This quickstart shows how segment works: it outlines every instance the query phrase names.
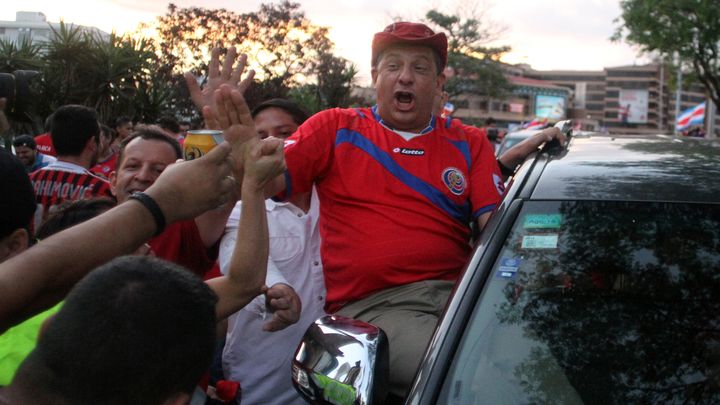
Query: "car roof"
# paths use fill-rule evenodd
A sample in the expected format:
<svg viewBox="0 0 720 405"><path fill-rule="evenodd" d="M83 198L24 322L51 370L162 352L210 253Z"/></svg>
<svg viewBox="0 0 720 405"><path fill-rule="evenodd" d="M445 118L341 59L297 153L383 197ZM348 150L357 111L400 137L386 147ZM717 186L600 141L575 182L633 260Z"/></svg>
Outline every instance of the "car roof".
<svg viewBox="0 0 720 405"><path fill-rule="evenodd" d="M668 136L610 136L592 135L572 139L565 150L556 154L540 155L537 160L545 160L545 164L536 164L535 170L542 169L541 174L530 195L532 200L604 200L720 203L720 142Z"/></svg>
<svg viewBox="0 0 720 405"><path fill-rule="evenodd" d="M504 139L513 138L524 139L533 135L541 131L542 130L536 129L525 129L517 131L508 133Z"/></svg>

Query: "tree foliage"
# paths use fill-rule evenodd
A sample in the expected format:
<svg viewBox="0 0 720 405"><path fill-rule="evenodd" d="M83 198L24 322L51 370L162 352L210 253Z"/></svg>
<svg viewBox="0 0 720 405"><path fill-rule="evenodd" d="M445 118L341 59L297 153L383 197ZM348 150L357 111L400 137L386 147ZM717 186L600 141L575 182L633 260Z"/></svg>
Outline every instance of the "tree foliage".
<svg viewBox="0 0 720 405"><path fill-rule="evenodd" d="M486 46L490 41L494 39L495 33L492 27L482 23L480 16L476 14L466 17L455 15L446 14L434 9L427 12L426 17L427 22L439 31L445 32L448 37L448 66L454 70L454 74L446 82L445 88L451 96L462 94L473 94L490 97L502 96L510 87L503 73L499 60L502 54L510 50L508 46L498 47Z"/></svg>
<svg viewBox="0 0 720 405"><path fill-rule="evenodd" d="M615 21L620 23L613 36L613 40L624 40L630 44L639 46L642 51L659 53L667 57L672 57L677 53L683 61L691 65L696 76L706 89L716 105L720 104L720 56L717 51L720 40L720 8L716 0L624 0L620 2L622 13Z"/></svg>
<svg viewBox="0 0 720 405"><path fill-rule="evenodd" d="M108 122L119 115L128 115L152 122L172 107L170 94L176 91L156 71L159 64L152 41L113 34L105 35L61 22L57 29L51 26L52 32L48 42L33 44L23 40L19 44L0 41L0 71L9 73L18 70L34 70L41 73L35 77L27 76L23 79L29 81L30 94L17 95L15 102L23 104L22 112L9 111L14 121L16 132L36 132L43 128L43 122L55 109L66 104L82 104L97 109L101 121Z"/></svg>
<svg viewBox="0 0 720 405"><path fill-rule="evenodd" d="M288 97L291 89L308 86L323 89L311 92L313 98L309 103L325 108L326 104L323 97L331 102L344 101L343 97L325 97L325 83L329 83L341 90L349 87L356 72L351 63L333 55L332 50L334 45L328 36L328 29L314 24L306 18L298 3L285 2L262 4L258 11L240 14L223 9L208 9L200 7L179 8L171 3L166 14L158 18L154 26L157 31L159 55L168 74L176 74L190 70L202 78L207 76L207 62L211 48L218 46L225 49L235 45L240 52L248 54L249 66L256 70L258 83L250 87L246 97L251 105L271 97ZM326 79L319 73L322 68L331 73L339 69L342 73Z"/></svg>

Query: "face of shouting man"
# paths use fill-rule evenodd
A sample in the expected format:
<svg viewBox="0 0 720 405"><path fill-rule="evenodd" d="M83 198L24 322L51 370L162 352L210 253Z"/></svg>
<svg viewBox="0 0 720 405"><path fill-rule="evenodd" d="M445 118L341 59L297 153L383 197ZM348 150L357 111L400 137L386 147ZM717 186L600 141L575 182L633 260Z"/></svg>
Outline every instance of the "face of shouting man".
<svg viewBox="0 0 720 405"><path fill-rule="evenodd" d="M445 80L444 74L438 73L434 51L426 46L398 45L390 47L383 51L372 71L372 75L377 97L378 112L381 118L391 127L396 130L419 133L429 124L432 114L435 97L441 90Z"/></svg>

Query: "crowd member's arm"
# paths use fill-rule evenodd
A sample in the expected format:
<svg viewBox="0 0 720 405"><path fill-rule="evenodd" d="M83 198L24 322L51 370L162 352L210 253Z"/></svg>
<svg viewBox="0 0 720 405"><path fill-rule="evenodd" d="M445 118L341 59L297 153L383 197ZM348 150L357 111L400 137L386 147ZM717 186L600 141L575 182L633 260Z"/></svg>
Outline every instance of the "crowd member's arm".
<svg viewBox="0 0 720 405"><path fill-rule="evenodd" d="M190 94L192 101L200 112L205 107L211 107L215 101L215 92L223 85L229 86L243 93L249 87L253 80L255 72L251 69L246 76L241 79L242 75L247 64L247 56L244 54L238 56L237 52L235 47L230 47L221 66L220 59L220 48L213 48L209 65L208 79L202 89L198 83L196 78L192 73L188 72L184 75ZM211 129L225 129L218 126L216 121L206 122L206 126ZM234 67L236 60L238 64Z"/></svg>
<svg viewBox="0 0 720 405"><path fill-rule="evenodd" d="M263 330L268 331L277 331L297 322L300 316L302 307L300 298L295 291L289 284L283 283L276 283L271 287L263 286L263 292L266 297L267 306L269 307L273 317L263 325Z"/></svg>
<svg viewBox="0 0 720 405"><path fill-rule="evenodd" d="M268 234L264 192L265 184L285 169L282 154L282 141L273 139L263 141L256 139L244 143L244 178L242 184L242 208L235 246L230 262L228 274L222 277L208 280L209 284L220 298L216 307L217 320L221 320L241 309L264 290L269 249Z"/></svg>
<svg viewBox="0 0 720 405"><path fill-rule="evenodd" d="M222 85L215 93L215 101L212 106L206 106L202 109L204 121L214 123L224 130L224 137L237 148L241 148L246 141L258 141L259 137L252 123L252 117L241 91L229 85ZM267 182L265 188L265 197L272 197L285 190L285 179L284 174L280 174ZM235 158L235 177L240 183L244 177L242 173L242 157L238 154Z"/></svg>
<svg viewBox="0 0 720 405"><path fill-rule="evenodd" d="M228 203L218 208L206 212L195 218L195 223L198 229L199 234L204 246L209 249L215 245L222 236L229 215L236 201L235 198Z"/></svg>
<svg viewBox="0 0 720 405"><path fill-rule="evenodd" d="M86 222L58 233L22 253L0 264L0 332L52 306L62 299L74 284L94 268L117 256L131 253L151 237L157 231L155 218L145 206L136 200L131 199L111 210ZM156 201L167 223L192 218L203 212L225 203L234 197L236 185L228 176L231 172L230 154L231 146L224 142L202 158L169 166L145 193Z"/></svg>
<svg viewBox="0 0 720 405"><path fill-rule="evenodd" d="M512 147L500 156L498 160L501 164L507 168L513 169L520 165L526 158L530 154L536 151L544 143L556 139L563 145L567 141L565 136L558 128L553 127L547 128Z"/></svg>
<svg viewBox="0 0 720 405"><path fill-rule="evenodd" d="M263 326L263 330L270 331L280 330L298 321L301 313L301 305L300 298L272 260L272 251L267 261L267 272L265 282L271 288L263 287L264 296L257 296L249 305L255 307L254 311L258 313L268 310L272 316ZM237 208L237 213L233 212L228 222L220 245L219 262L223 275L228 273L233 252L238 239L239 214L243 211L240 204Z"/></svg>

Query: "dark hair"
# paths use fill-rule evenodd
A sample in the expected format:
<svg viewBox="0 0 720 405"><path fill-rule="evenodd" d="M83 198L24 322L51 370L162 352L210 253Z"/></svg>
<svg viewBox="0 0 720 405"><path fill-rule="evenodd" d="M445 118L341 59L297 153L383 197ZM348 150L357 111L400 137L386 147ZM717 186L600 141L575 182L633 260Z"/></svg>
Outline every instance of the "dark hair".
<svg viewBox="0 0 720 405"><path fill-rule="evenodd" d="M67 297L61 309L40 337L36 348L18 371L18 376L29 381L36 381L40 389L51 390L69 403L86 404L158 404L180 392L191 393L202 375L210 365L215 343L215 305L218 298L201 279L179 266L156 258L144 256L124 256L116 259L96 269L77 284Z"/></svg>
<svg viewBox="0 0 720 405"><path fill-rule="evenodd" d="M110 140L110 142L112 142L116 139L117 135L117 132L113 129L107 125L101 124L100 127L100 133L102 134L104 133Z"/></svg>
<svg viewBox="0 0 720 405"><path fill-rule="evenodd" d="M51 114L45 119L44 126L44 130L47 134L48 133L51 131L52 126L53 114Z"/></svg>
<svg viewBox="0 0 720 405"><path fill-rule="evenodd" d="M64 202L54 208L52 212L37 231L35 236L39 239L44 239L54 234L78 224L86 221L116 206L116 201L109 198L94 198L90 199Z"/></svg>
<svg viewBox="0 0 720 405"><path fill-rule="evenodd" d="M132 123L132 121L130 117L126 116L118 116L114 121L112 127L115 129L129 122Z"/></svg>
<svg viewBox="0 0 720 405"><path fill-rule="evenodd" d="M173 148L177 159L182 159L182 150L178 141L167 134L159 127L155 125L138 125L132 135L126 138L121 142L116 165L116 171L121 167L124 157L124 152L127 145L134 139L139 138L146 140L155 140L165 142Z"/></svg>
<svg viewBox="0 0 720 405"><path fill-rule="evenodd" d="M0 148L0 195L3 195L0 199L0 238L4 238L19 228L28 230L34 213L36 208L36 200L32 185L24 166L18 159L7 150Z"/></svg>
<svg viewBox="0 0 720 405"><path fill-rule="evenodd" d="M23 146L28 147L34 150L35 150L37 146L35 141L33 137L29 135L19 135L12 140L12 145L15 147Z"/></svg>
<svg viewBox="0 0 720 405"><path fill-rule="evenodd" d="M487 126L491 125L496 124L496 120L492 117L488 117L485 121L485 125Z"/></svg>
<svg viewBox="0 0 720 405"><path fill-rule="evenodd" d="M176 118L169 116L163 116L158 120L158 124L161 128L171 132L176 133L180 132L180 129L178 121Z"/></svg>
<svg viewBox="0 0 720 405"><path fill-rule="evenodd" d="M268 108L278 108L284 111L290 115L295 123L299 126L308 118L308 114L300 107L295 103L286 99L275 98L263 102L257 105L251 112L252 117L255 118L259 113Z"/></svg>
<svg viewBox="0 0 720 405"><path fill-rule="evenodd" d="M90 138L98 138L100 129L96 112L91 108L79 105L66 105L57 109L53 114L51 128L51 137L53 145L58 155L64 155L77 156L81 154Z"/></svg>

